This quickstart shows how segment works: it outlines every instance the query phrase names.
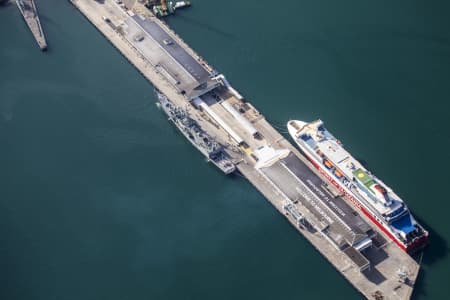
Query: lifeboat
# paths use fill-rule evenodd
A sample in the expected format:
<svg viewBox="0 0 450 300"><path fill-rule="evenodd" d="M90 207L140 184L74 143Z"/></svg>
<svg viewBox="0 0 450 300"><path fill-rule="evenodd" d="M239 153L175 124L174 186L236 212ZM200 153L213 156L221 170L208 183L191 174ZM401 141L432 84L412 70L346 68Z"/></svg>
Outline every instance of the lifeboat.
<svg viewBox="0 0 450 300"><path fill-rule="evenodd" d="M333 164L327 159L324 159L324 162L323 162L325 166L329 169L333 168Z"/></svg>
<svg viewBox="0 0 450 300"><path fill-rule="evenodd" d="M343 173L339 170L337 168L334 172L334 174L337 178L341 179L343 177Z"/></svg>

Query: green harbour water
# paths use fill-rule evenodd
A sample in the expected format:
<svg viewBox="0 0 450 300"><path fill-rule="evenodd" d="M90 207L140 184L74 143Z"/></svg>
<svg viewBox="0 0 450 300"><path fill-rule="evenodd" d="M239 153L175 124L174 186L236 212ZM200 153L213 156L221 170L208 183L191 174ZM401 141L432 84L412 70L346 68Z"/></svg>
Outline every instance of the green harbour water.
<svg viewBox="0 0 450 300"><path fill-rule="evenodd" d="M4 300L245 299L362 299L357 292L249 183L239 176L226 177L208 163L169 123L156 106L152 87L67 0L38 0L37 4L49 47L48 52L41 53L14 4L0 7L0 203L0 299ZM450 294L449 277L450 205L448 187L450 163L450 3L445 1L282 1L243 1L195 0L192 6L166 21L194 49L228 78L230 82L276 126L282 130L289 119L313 120L320 117L350 151L402 197L431 234L413 299L447 299Z"/></svg>

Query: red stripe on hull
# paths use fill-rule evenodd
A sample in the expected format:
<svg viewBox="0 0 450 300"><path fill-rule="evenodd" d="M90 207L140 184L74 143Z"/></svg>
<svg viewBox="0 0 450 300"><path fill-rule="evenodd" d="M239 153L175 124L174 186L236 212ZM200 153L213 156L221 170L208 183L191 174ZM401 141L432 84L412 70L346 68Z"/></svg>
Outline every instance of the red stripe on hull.
<svg viewBox="0 0 450 300"><path fill-rule="evenodd" d="M328 174L317 164L314 160L304 153L305 157L314 165L314 167L318 169L320 173L340 191L344 193L345 197L352 205L356 207L361 211L380 229L392 240L404 251L408 251L408 250L412 245L406 247L403 243L396 239L394 235L390 232L369 213L352 195L347 192ZM419 239L420 240L423 238Z"/></svg>
<svg viewBox="0 0 450 300"><path fill-rule="evenodd" d="M428 234L422 236L421 237L414 241L407 247L406 251L411 254L415 253L423 249L428 243Z"/></svg>

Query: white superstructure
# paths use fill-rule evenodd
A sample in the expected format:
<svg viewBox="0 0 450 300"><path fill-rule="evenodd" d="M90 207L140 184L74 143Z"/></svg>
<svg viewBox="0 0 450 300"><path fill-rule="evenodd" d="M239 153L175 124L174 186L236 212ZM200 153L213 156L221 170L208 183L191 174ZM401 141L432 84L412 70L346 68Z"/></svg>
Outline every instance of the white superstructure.
<svg viewBox="0 0 450 300"><path fill-rule="evenodd" d="M310 123L294 120L288 122L288 129L290 134L305 155L321 173L349 199L352 203L364 213L393 240L404 250L413 250L426 243L428 233L416 222L403 201L393 190L372 174L343 147L342 143L331 134L324 126L323 122L319 120Z"/></svg>

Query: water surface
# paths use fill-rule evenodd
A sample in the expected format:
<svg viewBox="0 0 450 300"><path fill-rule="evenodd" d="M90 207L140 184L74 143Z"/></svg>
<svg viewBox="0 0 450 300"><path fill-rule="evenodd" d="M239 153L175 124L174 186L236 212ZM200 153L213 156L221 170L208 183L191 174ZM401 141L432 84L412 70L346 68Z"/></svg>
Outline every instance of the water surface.
<svg viewBox="0 0 450 300"><path fill-rule="evenodd" d="M226 177L205 162L202 156L171 126L156 107L152 88L126 60L66 1L40 0L38 5L49 46L47 54L39 51L14 5L0 8L0 144L0 299L7 299L301 299L362 298L277 212L259 193L240 177ZM450 85L450 20L447 15L450 5L446 2L407 1L366 3L359 1L285 1L279 4L267 0L231 2L196 0L194 6L166 20L188 43L221 72L276 126L283 129L290 118L310 120L320 117L355 156L367 162L368 167L400 194L432 234L414 299L445 299L450 292L447 280L450 276L448 202L447 182L450 165L449 107Z"/></svg>

